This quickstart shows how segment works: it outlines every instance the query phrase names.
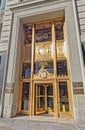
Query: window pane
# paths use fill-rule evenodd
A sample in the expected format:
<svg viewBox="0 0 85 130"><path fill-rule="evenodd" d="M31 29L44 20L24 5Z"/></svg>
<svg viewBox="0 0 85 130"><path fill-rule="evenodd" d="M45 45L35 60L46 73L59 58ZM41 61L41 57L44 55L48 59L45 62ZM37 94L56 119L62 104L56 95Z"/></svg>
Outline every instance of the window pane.
<svg viewBox="0 0 85 130"><path fill-rule="evenodd" d="M67 62L64 60L60 61L58 61L57 64L57 75L59 76L63 76L67 75Z"/></svg>
<svg viewBox="0 0 85 130"><path fill-rule="evenodd" d="M41 62L35 62L34 68L34 72L35 74L38 73L42 66L44 66L45 70L46 68L49 73L53 73L54 72L53 63L52 61L48 61L50 62L46 61L45 62L43 61Z"/></svg>
<svg viewBox="0 0 85 130"><path fill-rule="evenodd" d="M45 110L45 98L43 97L37 97L37 111L41 110Z"/></svg>
<svg viewBox="0 0 85 130"><path fill-rule="evenodd" d="M24 63L23 66L22 77L25 78L30 78L31 74L31 64L29 63Z"/></svg>
<svg viewBox="0 0 85 130"><path fill-rule="evenodd" d="M28 110L28 106L29 96L29 83L23 83L22 94L22 99L21 110Z"/></svg>
<svg viewBox="0 0 85 130"><path fill-rule="evenodd" d="M55 24L55 30L56 40L60 40L64 39L63 30L63 23L62 22L58 22L56 23Z"/></svg>
<svg viewBox="0 0 85 130"><path fill-rule="evenodd" d="M59 82L59 91L60 105L60 110L61 112L65 112L69 111L69 107L68 96L67 83L68 82Z"/></svg>
<svg viewBox="0 0 85 130"><path fill-rule="evenodd" d="M34 72L35 74L38 73L41 67L39 64L39 62L35 62L34 67Z"/></svg>
<svg viewBox="0 0 85 130"><path fill-rule="evenodd" d="M32 26L28 25L29 26L25 26L25 44L31 44L32 42Z"/></svg>
<svg viewBox="0 0 85 130"><path fill-rule="evenodd" d="M46 62L48 63L46 67L47 71L50 73L54 73L54 71L53 62L49 61L50 62Z"/></svg>
<svg viewBox="0 0 85 130"><path fill-rule="evenodd" d="M35 40L36 44L38 42L42 42L51 41L52 40L51 35L51 24L49 23L45 23L47 24L37 24L36 27Z"/></svg>
<svg viewBox="0 0 85 130"><path fill-rule="evenodd" d="M47 88L47 95L50 96L48 95L53 96L53 86L51 85L50 84Z"/></svg>
<svg viewBox="0 0 85 130"><path fill-rule="evenodd" d="M49 109L53 109L53 97L47 97L47 106Z"/></svg>
<svg viewBox="0 0 85 130"><path fill-rule="evenodd" d="M59 82L59 94L60 98L67 97L68 98L67 86L67 82Z"/></svg>
<svg viewBox="0 0 85 130"><path fill-rule="evenodd" d="M44 95L45 93L45 87L43 87L43 85L38 86L40 87L40 95Z"/></svg>

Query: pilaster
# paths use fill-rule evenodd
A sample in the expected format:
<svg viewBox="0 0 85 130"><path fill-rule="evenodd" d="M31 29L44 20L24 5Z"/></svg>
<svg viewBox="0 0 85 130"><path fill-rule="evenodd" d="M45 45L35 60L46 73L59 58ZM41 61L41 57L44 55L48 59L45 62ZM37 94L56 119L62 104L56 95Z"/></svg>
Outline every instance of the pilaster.
<svg viewBox="0 0 85 130"><path fill-rule="evenodd" d="M5 91L4 102L4 106L3 117L7 118L11 117L12 111L13 98L14 84L15 83L7 83L6 86Z"/></svg>

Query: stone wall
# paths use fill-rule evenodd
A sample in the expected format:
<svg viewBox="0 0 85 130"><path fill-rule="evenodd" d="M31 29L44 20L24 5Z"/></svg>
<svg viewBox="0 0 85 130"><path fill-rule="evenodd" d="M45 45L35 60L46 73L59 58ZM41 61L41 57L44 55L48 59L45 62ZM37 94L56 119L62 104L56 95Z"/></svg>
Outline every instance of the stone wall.
<svg viewBox="0 0 85 130"><path fill-rule="evenodd" d="M78 13L78 17L79 21L80 29L81 41L84 42L85 42L85 0L76 0L77 9Z"/></svg>

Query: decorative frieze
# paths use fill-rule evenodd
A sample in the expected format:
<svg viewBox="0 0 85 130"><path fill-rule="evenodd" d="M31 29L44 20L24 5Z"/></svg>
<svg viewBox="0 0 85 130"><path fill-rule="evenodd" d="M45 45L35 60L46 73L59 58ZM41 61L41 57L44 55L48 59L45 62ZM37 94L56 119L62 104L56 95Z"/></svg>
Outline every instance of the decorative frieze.
<svg viewBox="0 0 85 130"><path fill-rule="evenodd" d="M78 88L80 89L76 88L78 89L73 89L74 94L84 94L84 91L82 87L82 89Z"/></svg>
<svg viewBox="0 0 85 130"><path fill-rule="evenodd" d="M14 92L13 88L6 88L5 91L5 93L13 93Z"/></svg>
<svg viewBox="0 0 85 130"><path fill-rule="evenodd" d="M8 83L6 84L5 93L13 93L14 91L14 83Z"/></svg>
<svg viewBox="0 0 85 130"><path fill-rule="evenodd" d="M48 79L46 80L50 79L51 79L51 80L55 78L54 74L49 73L46 69L45 70L43 65L42 67L38 73L34 75L34 79L37 80L37 79L39 80Z"/></svg>
<svg viewBox="0 0 85 130"><path fill-rule="evenodd" d="M83 87L83 82L73 82L73 88L82 87Z"/></svg>
<svg viewBox="0 0 85 130"><path fill-rule="evenodd" d="M84 82L73 82L73 90L74 94L84 94L83 83Z"/></svg>

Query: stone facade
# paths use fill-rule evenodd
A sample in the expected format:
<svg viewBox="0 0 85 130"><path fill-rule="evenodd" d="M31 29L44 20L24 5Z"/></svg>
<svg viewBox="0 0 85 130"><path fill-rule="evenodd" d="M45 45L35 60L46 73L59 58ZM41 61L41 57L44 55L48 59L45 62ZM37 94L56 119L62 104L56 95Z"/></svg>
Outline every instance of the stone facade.
<svg viewBox="0 0 85 130"><path fill-rule="evenodd" d="M5 63L7 67L4 68L6 68L4 77L4 83L3 87L6 87L6 89L3 89L2 95L4 99L4 103L2 98L1 108L2 109L4 105L4 109L0 111L2 112L3 110L3 117L8 117L15 116L17 112L18 93L19 89L15 86L18 86L19 78L19 74L16 75L16 72L19 71L20 53L20 43L22 39L18 39L18 38L23 30L23 29L22 25L26 23L27 21L31 22L35 22L38 19L44 20L53 18L65 15L65 19L67 30L68 53L69 55L69 62L71 70L70 72L71 74L71 79L73 103L74 115L74 119L79 120L79 113L85 113L84 111L85 107L85 85L84 68L82 54L81 46L81 42L85 42L85 25L85 21L84 17L85 13L84 6L82 6L85 2L84 0L78 1L80 0L76 0L77 3L74 2L74 0L54 0L50 1L44 0L7 0L6 5L3 23L2 33L1 37L0 48L0 52L7 52L6 63ZM3 93L5 93L5 94L4 98ZM77 13L77 9L78 11L78 16ZM77 23L81 22L80 23L80 24ZM81 117L84 118L84 117L85 116ZM79 19L76 18L78 17Z"/></svg>
<svg viewBox="0 0 85 130"><path fill-rule="evenodd" d="M79 0L76 1L78 15L79 22L80 28L81 42L85 42L85 7L84 0L79 1Z"/></svg>

